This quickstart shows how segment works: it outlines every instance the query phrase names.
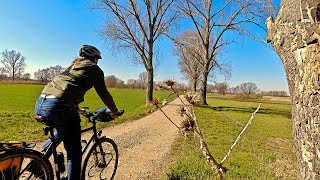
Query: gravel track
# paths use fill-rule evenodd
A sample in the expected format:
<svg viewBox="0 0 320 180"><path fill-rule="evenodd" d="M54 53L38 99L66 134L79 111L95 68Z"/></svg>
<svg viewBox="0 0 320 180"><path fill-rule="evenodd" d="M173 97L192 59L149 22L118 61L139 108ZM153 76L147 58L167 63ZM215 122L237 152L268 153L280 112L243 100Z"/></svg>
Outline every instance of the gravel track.
<svg viewBox="0 0 320 180"><path fill-rule="evenodd" d="M159 109L149 115L136 120L124 123L103 129L103 135L107 136L115 141L119 150L119 162L117 172L115 178L116 180L131 179L160 179L165 178L165 171L171 161L171 149L172 145L178 136L178 130L164 115ZM162 108L162 109L175 124L179 125L181 120L176 110L182 105L181 101L178 98ZM87 139L92 135L89 133L84 133L81 139ZM36 149L41 148L43 142L38 142ZM60 145L57 151L63 151L63 147Z"/></svg>

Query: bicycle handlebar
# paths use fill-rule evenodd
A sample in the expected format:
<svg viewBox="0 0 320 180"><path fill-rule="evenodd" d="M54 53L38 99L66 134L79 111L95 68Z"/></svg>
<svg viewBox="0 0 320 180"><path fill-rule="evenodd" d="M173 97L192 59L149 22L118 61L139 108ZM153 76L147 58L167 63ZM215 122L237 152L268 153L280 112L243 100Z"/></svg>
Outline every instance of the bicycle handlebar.
<svg viewBox="0 0 320 180"><path fill-rule="evenodd" d="M107 108L101 108L99 109L94 112L88 112L83 115L86 116L87 120L90 121L96 120L104 122L108 122L112 120L114 120L114 119L111 114L112 114L111 110ZM118 116L122 116L124 112L124 110L119 110L121 111L116 112L114 115Z"/></svg>

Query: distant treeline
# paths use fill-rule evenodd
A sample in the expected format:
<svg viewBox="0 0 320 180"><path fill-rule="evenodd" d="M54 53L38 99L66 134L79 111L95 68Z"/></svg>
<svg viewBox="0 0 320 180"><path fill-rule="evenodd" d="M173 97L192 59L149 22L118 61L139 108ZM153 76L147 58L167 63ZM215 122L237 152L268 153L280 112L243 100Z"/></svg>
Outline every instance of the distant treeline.
<svg viewBox="0 0 320 180"><path fill-rule="evenodd" d="M42 84L44 85L51 81L58 73L51 73L54 72L49 69L52 68L52 67L41 70L39 70L34 74L36 74L35 79L31 79L29 75L28 78L17 78L14 80L9 76L0 76L0 83L13 84ZM139 89L144 89L146 88L146 84L147 82L145 77L146 73L140 73L138 79L128 79L127 82L124 81L114 75L110 75L105 77L105 82L107 87L110 88L118 88ZM175 83L175 89L179 91L187 91L189 87L185 84L181 83ZM164 88L161 88L162 82L154 82L154 89L157 90L161 90Z"/></svg>
<svg viewBox="0 0 320 180"><path fill-rule="evenodd" d="M208 92L222 94L232 94L236 95L240 97L249 98L260 98L263 96L270 96L285 97L289 96L287 92L279 90L280 91L260 91L256 84L251 82L243 83L238 86L234 87L229 87L229 85L225 82L221 83L217 83L213 85L211 84L208 85Z"/></svg>

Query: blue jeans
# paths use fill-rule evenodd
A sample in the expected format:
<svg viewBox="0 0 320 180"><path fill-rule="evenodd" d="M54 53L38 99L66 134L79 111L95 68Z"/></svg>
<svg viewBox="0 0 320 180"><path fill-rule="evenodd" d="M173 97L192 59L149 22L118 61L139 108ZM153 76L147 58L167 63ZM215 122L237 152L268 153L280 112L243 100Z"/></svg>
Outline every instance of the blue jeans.
<svg viewBox="0 0 320 180"><path fill-rule="evenodd" d="M37 101L35 107L35 115L39 115L47 118L54 126L57 131L54 136L61 138L64 143L64 147L67 153L68 167L68 180L80 180L81 166L82 155L81 148L81 131L80 122L81 120L77 111L78 110L57 98L53 99L49 99L40 96ZM44 146L48 145L50 143L50 139L49 139Z"/></svg>

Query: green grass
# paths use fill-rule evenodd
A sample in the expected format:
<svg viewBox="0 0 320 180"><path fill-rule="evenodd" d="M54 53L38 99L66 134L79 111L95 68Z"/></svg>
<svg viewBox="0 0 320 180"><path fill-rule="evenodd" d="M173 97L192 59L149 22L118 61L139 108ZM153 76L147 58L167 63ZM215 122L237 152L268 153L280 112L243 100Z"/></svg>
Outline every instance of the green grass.
<svg viewBox="0 0 320 180"><path fill-rule="evenodd" d="M290 115L291 107L290 102L283 101L253 100L235 99L231 96L212 95L208 95L207 101L209 106L196 107L197 119L201 130L212 155L219 162L221 161L253 113L261 101L262 104L260 109L234 149L229 157L223 164L228 170L224 179L297 179L296 165L293 140L292 141ZM173 155L174 160L167 172L167 179L218 179L217 175L212 171L210 166L205 163L206 161L201 151L190 142L183 137L180 137L174 146Z"/></svg>
<svg viewBox="0 0 320 180"><path fill-rule="evenodd" d="M224 164L228 169L225 179L296 179L296 165L293 142L291 132L291 107L290 102L282 101L234 99L232 96L208 95L207 99L209 106L197 107L196 110L198 122L211 152L215 159L220 162L252 114L261 101L262 105L246 132L245 132L227 160ZM21 141L34 141L46 138L43 134L42 130L43 124L36 122L33 118L34 105L44 85L4 84L0 84L0 141L18 140ZM174 160L167 172L167 178L174 179L217 179L217 176L206 163L201 151L193 145L190 141L180 137L174 146L173 155ZM152 107L145 107L145 90L109 89L119 109L125 109L125 114L116 120L109 123L98 123L99 127L111 125L138 118L146 114ZM105 106L96 94L94 90L90 90L85 96L85 100L79 107L88 106L92 110ZM171 93L167 91L156 91L154 96L163 99ZM82 120L82 126L85 127L89 125ZM170 96L172 100L175 96Z"/></svg>
<svg viewBox="0 0 320 180"><path fill-rule="evenodd" d="M47 138L43 134L42 129L44 125L35 121L33 117L34 105L39 95L43 88L43 85L19 84L0 84L0 141L8 141L12 140L25 141L34 141ZM107 123L98 123L98 127L108 126L125 121L136 119L148 113L154 107L147 107L145 104L145 90L114 89L109 89L119 109L125 109L125 114L114 121ZM85 96L85 101L79 105L82 107L90 107L91 111L101 107L106 107L92 88ZM160 98L161 101L171 93L167 91L154 91L154 98ZM83 120L81 124L83 128L90 125ZM175 96L170 96L171 101Z"/></svg>

